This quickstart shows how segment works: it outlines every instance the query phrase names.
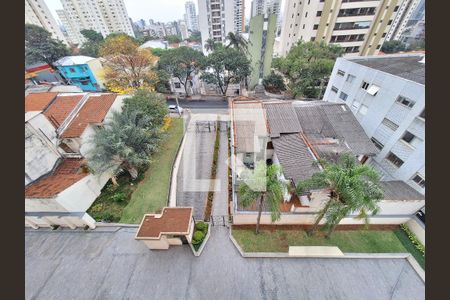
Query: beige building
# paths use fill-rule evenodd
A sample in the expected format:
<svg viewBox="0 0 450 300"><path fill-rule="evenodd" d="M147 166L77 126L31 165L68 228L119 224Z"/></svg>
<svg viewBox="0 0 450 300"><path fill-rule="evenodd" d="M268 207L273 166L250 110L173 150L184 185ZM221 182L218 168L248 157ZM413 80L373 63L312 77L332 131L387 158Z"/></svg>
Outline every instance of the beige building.
<svg viewBox="0 0 450 300"><path fill-rule="evenodd" d="M25 24L31 24L36 25L42 27L52 34L52 38L60 40L66 44L67 44L66 38L64 36L56 21L49 10L47 6L43 0L25 0Z"/></svg>
<svg viewBox="0 0 450 300"><path fill-rule="evenodd" d="M146 214L142 220L136 235L135 239L140 240L150 249L166 250L172 245L179 245L191 243L195 225L192 216L193 207L164 207L161 214Z"/></svg>
<svg viewBox="0 0 450 300"><path fill-rule="evenodd" d="M346 56L363 55L376 55L381 47L392 23L399 6L400 0L308 0L304 1L290 0L285 1L283 22L279 51L279 55L283 56L287 54L291 47L299 41L323 41L341 46L344 50Z"/></svg>

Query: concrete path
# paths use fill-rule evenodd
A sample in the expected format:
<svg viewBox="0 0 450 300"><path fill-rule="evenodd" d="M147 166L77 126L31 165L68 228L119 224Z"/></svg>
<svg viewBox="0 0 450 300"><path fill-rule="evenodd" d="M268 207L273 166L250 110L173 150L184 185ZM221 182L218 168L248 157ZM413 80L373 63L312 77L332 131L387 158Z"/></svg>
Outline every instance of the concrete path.
<svg viewBox="0 0 450 300"><path fill-rule="evenodd" d="M227 127L226 123L222 122L221 124L220 139L220 145L218 159L218 164L217 173L216 177L220 186L216 186L216 191L214 195L213 205L213 209L212 214L218 216L228 215L228 166L227 162L228 156L228 144Z"/></svg>
<svg viewBox="0 0 450 300"><path fill-rule="evenodd" d="M141 242L134 240L136 229L128 228L110 232L58 230L54 231L36 231L26 230L25 235L25 291L26 299L217 299L340 299L351 300L424 299L425 288L424 284L405 259L286 259L268 258L262 259L241 257L227 236L228 232L227 227L214 227L214 231L201 257L194 257L191 250L185 246L173 247L167 251L150 251Z"/></svg>

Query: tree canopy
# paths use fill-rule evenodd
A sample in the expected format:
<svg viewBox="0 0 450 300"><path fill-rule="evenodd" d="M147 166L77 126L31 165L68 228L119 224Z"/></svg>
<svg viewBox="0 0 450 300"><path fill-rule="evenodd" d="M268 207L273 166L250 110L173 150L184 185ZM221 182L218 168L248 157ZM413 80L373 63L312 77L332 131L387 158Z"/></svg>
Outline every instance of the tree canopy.
<svg viewBox="0 0 450 300"><path fill-rule="evenodd" d="M226 95L229 84L239 83L247 77L249 76L251 71L250 62L246 56L242 51L233 48L217 47L214 51L205 58L203 67L205 70L201 76L204 81L208 83L217 85L220 89L223 95Z"/></svg>
<svg viewBox="0 0 450 300"><path fill-rule="evenodd" d="M283 78L280 74L276 74L273 70L270 74L263 79L263 84L265 89L269 92L274 93L278 93L286 90L286 87Z"/></svg>
<svg viewBox="0 0 450 300"><path fill-rule="evenodd" d="M167 35L165 39L167 40L169 44L178 43L182 42L181 41L181 38L177 35Z"/></svg>
<svg viewBox="0 0 450 300"><path fill-rule="evenodd" d="M407 49L406 44L403 43L403 42L396 40L392 40L390 41L385 41L382 46L381 49L382 52L390 54L392 53L396 53L401 51L405 51Z"/></svg>
<svg viewBox="0 0 450 300"><path fill-rule="evenodd" d="M99 57L99 52L104 40L102 35L99 33L93 30L89 29L85 29L80 31L80 32L86 39L81 48L79 54L82 55L93 57Z"/></svg>
<svg viewBox="0 0 450 300"><path fill-rule="evenodd" d="M67 47L62 41L51 38L51 33L39 26L30 24L25 24L25 60L27 64L32 64L42 62L48 63L53 68L53 63L62 57L69 55L71 53Z"/></svg>
<svg viewBox="0 0 450 300"><path fill-rule="evenodd" d="M249 43L242 35L233 33L234 32L229 32L226 38L226 39L228 42L227 46L226 44L226 48L227 48L231 47L246 53L247 55L248 53L248 45Z"/></svg>
<svg viewBox="0 0 450 300"><path fill-rule="evenodd" d="M187 40L190 42L201 42L201 33L198 31L193 31Z"/></svg>
<svg viewBox="0 0 450 300"><path fill-rule="evenodd" d="M151 92L147 90L143 89L138 89L131 97L125 98L123 106L124 110L137 111L137 118L147 117L149 123L147 126L151 127L155 127L159 128L163 125L165 116L167 115L168 111L165 98L161 95L155 92Z"/></svg>
<svg viewBox="0 0 450 300"><path fill-rule="evenodd" d="M104 70L104 77L106 81L106 85L111 91L121 93L126 93L139 88L146 88L153 89L157 80L153 67L156 61L156 57L154 57L149 49L141 49L132 37L124 34L119 34L112 36L108 36L105 40L100 50L100 55L105 59Z"/></svg>
<svg viewBox="0 0 450 300"><path fill-rule="evenodd" d="M294 97L299 96L310 98L317 98L321 93L322 83L328 79L332 71L335 61L343 52L341 47L334 45L328 45L324 42L305 42L299 41L296 45L291 48L286 57L278 58L274 59L272 64L274 68L278 69L288 80L288 89Z"/></svg>
<svg viewBox="0 0 450 300"><path fill-rule="evenodd" d="M379 211L378 203L383 197L383 192L379 184L380 176L372 167L360 164L352 153L346 153L341 155L337 163L330 163L326 161L320 161L324 171L314 174L310 179L297 183L297 194L300 195L312 189L322 188L326 188L330 190L330 199L322 209L317 217L314 225L310 232L311 235L316 231L321 220L325 217L325 224L324 228L328 230L327 237L329 237L340 221L351 213L359 213L359 218L363 219L368 225L368 214L374 215Z"/></svg>
<svg viewBox="0 0 450 300"><path fill-rule="evenodd" d="M186 95L188 95L188 86L192 79L192 76L200 70L204 57L202 53L191 48L185 47L178 47L180 48L170 49L163 52L158 62L158 69L163 70L172 76L178 79L183 86L185 90Z"/></svg>

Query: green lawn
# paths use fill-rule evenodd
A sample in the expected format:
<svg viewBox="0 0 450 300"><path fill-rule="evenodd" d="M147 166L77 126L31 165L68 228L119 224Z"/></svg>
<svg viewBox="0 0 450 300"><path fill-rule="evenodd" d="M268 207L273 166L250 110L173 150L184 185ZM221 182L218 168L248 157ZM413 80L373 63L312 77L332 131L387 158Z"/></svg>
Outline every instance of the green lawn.
<svg viewBox="0 0 450 300"><path fill-rule="evenodd" d="M234 229L233 235L245 252L287 252L289 246L338 246L343 252L366 253L404 253L408 252L393 231L368 231L364 230L352 231L336 231L331 235L330 239L325 239L322 233L317 233L314 237L309 237L305 231L297 230L274 230L272 231L262 230L259 235L255 234L254 230L248 230Z"/></svg>
<svg viewBox="0 0 450 300"><path fill-rule="evenodd" d="M168 134L161 143L158 151L152 156L150 164L143 179L139 182L131 196L129 203L124 209L120 221L122 223L139 223L145 213L150 213L159 212L163 207L167 205L171 171L173 162L176 156L179 144L183 136L183 119L179 118L173 118L171 126L168 131Z"/></svg>
<svg viewBox="0 0 450 300"><path fill-rule="evenodd" d="M419 250L417 250L408 237L408 235L401 229L399 229L395 231L395 233L397 237L403 245L414 257L421 266L424 270L425 268L425 258Z"/></svg>

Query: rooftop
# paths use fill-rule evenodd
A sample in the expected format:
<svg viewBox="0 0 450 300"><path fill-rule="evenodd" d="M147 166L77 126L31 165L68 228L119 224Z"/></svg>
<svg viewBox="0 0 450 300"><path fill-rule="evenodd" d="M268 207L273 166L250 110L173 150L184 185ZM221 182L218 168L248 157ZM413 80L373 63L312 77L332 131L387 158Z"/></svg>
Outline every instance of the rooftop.
<svg viewBox="0 0 450 300"><path fill-rule="evenodd" d="M425 85L425 63L418 62L424 58L424 55L418 54L412 54L408 55L402 54L404 55L392 55L372 56L360 58L348 58L349 61L378 70Z"/></svg>
<svg viewBox="0 0 450 300"><path fill-rule="evenodd" d="M25 98L25 112L36 111L41 111L48 107L48 106L57 95L57 93L51 92L44 92L40 93L32 93L28 94Z"/></svg>
<svg viewBox="0 0 450 300"><path fill-rule="evenodd" d="M80 137L86 128L90 123L102 123L105 117L115 100L117 96L116 94L101 94L99 95L91 95L75 117L69 125L63 132L61 135L62 138L75 138Z"/></svg>
<svg viewBox="0 0 450 300"><path fill-rule="evenodd" d="M63 95L59 95L48 108L44 112L44 114L55 127L55 128L59 128L62 123L73 110L79 102L80 102L84 95L69 95L67 96Z"/></svg>
<svg viewBox="0 0 450 300"><path fill-rule="evenodd" d="M136 235L136 239L159 239L162 234L188 234L191 221L193 208L191 207L165 207L160 215L154 214L146 214L143 219L139 227L138 231Z"/></svg>
<svg viewBox="0 0 450 300"><path fill-rule="evenodd" d="M425 196L421 194L415 190L403 181L397 180L395 181L380 181L380 185L384 191L384 200L407 200L411 201L418 200L425 200Z"/></svg>
<svg viewBox="0 0 450 300"><path fill-rule="evenodd" d="M85 64L90 61L95 59L96 58L86 56L82 56L80 55L78 56L68 56L64 57L53 63L56 66L67 66L76 65Z"/></svg>
<svg viewBox="0 0 450 300"><path fill-rule="evenodd" d="M25 198L52 198L54 197L89 174L88 172L84 172L81 167L84 159L64 159L53 171L25 187Z"/></svg>

